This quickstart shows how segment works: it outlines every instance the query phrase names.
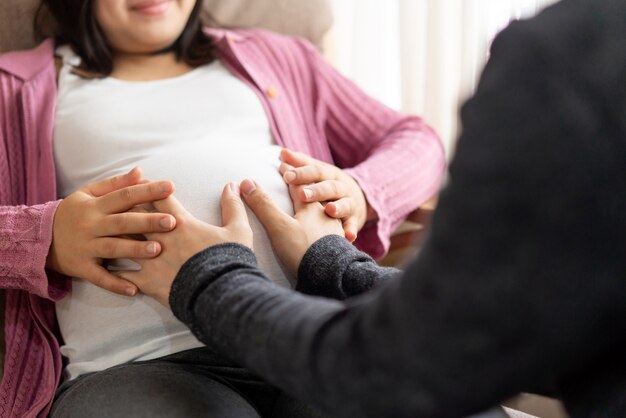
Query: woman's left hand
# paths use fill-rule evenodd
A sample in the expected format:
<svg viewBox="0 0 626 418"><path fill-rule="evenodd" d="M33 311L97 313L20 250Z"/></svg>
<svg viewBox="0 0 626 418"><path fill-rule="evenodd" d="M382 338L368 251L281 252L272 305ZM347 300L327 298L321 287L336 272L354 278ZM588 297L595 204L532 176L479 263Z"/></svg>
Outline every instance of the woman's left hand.
<svg viewBox="0 0 626 418"><path fill-rule="evenodd" d="M119 276L134 283L144 293L154 298L169 308L169 296L172 284L178 272L184 263L195 254L211 246L228 242L234 242L252 248L253 234L247 216L245 207L240 197L239 186L235 183L229 183L223 190L221 203L222 207L222 227L210 225L197 219L186 210L174 196L153 203L154 207L161 213L172 214L176 219L176 226L174 230L167 233L148 234L146 237L150 240L158 241L161 245L162 251L158 257L148 260L132 260L141 265L141 271L132 271L118 272Z"/></svg>
<svg viewBox="0 0 626 418"><path fill-rule="evenodd" d="M359 185L353 178L338 167L323 162L301 153L283 149L281 153L282 164L279 169L286 183L292 186L308 185L302 189L298 196L302 202L328 202L325 206L325 213L333 218L341 219L346 239L352 242L356 239L358 232L367 221L376 219L376 214L371 210Z"/></svg>

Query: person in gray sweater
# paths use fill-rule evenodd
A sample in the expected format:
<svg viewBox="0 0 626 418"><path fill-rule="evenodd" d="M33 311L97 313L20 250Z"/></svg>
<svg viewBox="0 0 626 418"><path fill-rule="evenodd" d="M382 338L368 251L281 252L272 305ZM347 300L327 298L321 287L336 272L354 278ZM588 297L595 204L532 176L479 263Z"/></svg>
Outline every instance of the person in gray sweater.
<svg viewBox="0 0 626 418"><path fill-rule="evenodd" d="M563 399L571 417L626 417L626 179L626 2L622 0L564 0L531 20L513 23L493 42L492 53L474 96L462 109L463 132L450 171L450 182L441 194L430 235L418 257L403 271L381 267L342 238L341 225L324 215L320 204L301 204L294 186L296 217L288 217L275 208L260 186L248 180L224 189L224 228L195 222L172 198L156 203L158 210L172 212L179 221L175 231L157 237L165 249L159 258L144 263L142 272L123 275L170 308L208 347L251 370L278 387L339 417L459 417L483 410L519 392L536 388L549 388ZM295 291L277 287L257 267L241 196L265 225L286 267L298 272Z"/></svg>

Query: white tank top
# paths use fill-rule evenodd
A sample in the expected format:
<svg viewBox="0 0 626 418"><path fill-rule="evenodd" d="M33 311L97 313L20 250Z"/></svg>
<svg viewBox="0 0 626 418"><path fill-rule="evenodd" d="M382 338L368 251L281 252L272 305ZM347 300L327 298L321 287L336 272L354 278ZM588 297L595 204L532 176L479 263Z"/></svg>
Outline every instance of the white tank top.
<svg viewBox="0 0 626 418"><path fill-rule="evenodd" d="M285 212L293 214L287 188L278 172L280 148L274 144L267 117L259 99L251 89L233 75L218 61L174 78L147 82L128 82L112 78L87 80L70 73L71 67L79 63L78 57L67 47L60 47L57 52L65 59L60 75L54 133L54 149L59 197L64 197L86 184L127 172L134 166L140 166L149 180L170 179L176 186L175 195L195 217L213 224L221 224L220 196L225 183L255 178ZM65 373L70 378L127 362L153 359L202 345L170 311L147 296L127 297L114 294L82 280L74 279L72 294L55 304L64 344L60 352L70 360ZM254 248L261 268L279 285L288 286L289 282L272 250L270 242L262 226L249 210L254 236Z"/></svg>

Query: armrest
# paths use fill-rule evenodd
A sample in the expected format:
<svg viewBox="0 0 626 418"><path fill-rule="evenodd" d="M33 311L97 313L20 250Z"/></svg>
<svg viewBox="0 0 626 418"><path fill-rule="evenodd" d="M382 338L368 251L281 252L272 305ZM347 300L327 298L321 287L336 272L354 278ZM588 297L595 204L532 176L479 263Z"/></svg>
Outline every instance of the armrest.
<svg viewBox="0 0 626 418"><path fill-rule="evenodd" d="M388 255L379 261L381 265L398 267L402 265L405 261L416 254L422 246L425 237L430 226L432 216L435 210L439 196L434 196L408 215L406 220L400 225L392 235L390 249Z"/></svg>
<svg viewBox="0 0 626 418"><path fill-rule="evenodd" d="M406 221L411 222L422 225L426 229L430 224L431 219L434 212L436 208L438 200L438 195L434 196L408 215Z"/></svg>

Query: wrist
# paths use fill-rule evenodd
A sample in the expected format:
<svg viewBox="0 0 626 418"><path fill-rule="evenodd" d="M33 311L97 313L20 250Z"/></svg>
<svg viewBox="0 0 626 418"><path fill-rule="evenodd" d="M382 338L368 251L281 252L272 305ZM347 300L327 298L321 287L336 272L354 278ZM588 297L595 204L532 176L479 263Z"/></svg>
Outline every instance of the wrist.
<svg viewBox="0 0 626 418"><path fill-rule="evenodd" d="M366 223L369 222L373 222L378 220L379 218L377 213L373 207L372 207L366 199Z"/></svg>
<svg viewBox="0 0 626 418"><path fill-rule="evenodd" d="M59 238L58 237L57 224L57 215L62 204L64 200L60 200L55 203L54 211L51 216L50 229L50 243L48 247L48 251L46 255L45 268L54 271L58 273L62 273L60 269L58 256L55 245L56 244L55 237Z"/></svg>
<svg viewBox="0 0 626 418"><path fill-rule="evenodd" d="M51 270L59 272L58 271L58 262L56 254L53 248L53 244L51 244L50 248L47 255L45 264L45 268Z"/></svg>
<svg viewBox="0 0 626 418"><path fill-rule="evenodd" d="M357 194L360 199L357 199L362 202L361 209L361 216L359 216L359 225L360 229L367 223L379 220L378 219L378 215L376 211L372 208L363 190L360 186L357 180L353 177L349 176L354 184L358 192Z"/></svg>

